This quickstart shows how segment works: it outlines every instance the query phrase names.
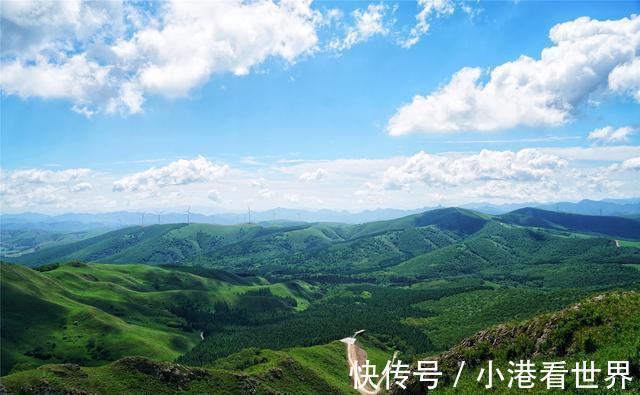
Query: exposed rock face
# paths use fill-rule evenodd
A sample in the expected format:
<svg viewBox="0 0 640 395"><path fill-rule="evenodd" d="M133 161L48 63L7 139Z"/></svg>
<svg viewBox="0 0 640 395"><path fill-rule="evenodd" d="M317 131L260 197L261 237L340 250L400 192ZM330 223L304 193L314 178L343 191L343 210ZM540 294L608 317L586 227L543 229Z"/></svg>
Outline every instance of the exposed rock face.
<svg viewBox="0 0 640 395"><path fill-rule="evenodd" d="M60 377L81 377L83 378L88 376L84 371L82 371L80 365L74 364L69 363L65 364L45 366L43 369L48 371Z"/></svg>
<svg viewBox="0 0 640 395"><path fill-rule="evenodd" d="M190 381L204 378L210 374L204 369L186 366L174 363L154 361L143 357L125 357L116 362L118 364L131 369L134 369L142 373L152 376L163 383L170 386L174 387L179 390L183 389L188 385Z"/></svg>

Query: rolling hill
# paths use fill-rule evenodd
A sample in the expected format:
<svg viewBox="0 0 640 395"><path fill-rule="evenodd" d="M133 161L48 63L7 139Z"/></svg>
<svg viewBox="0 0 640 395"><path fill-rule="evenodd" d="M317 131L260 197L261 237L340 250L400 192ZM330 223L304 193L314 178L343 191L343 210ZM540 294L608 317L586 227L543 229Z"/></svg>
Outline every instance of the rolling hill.
<svg viewBox="0 0 640 395"><path fill-rule="evenodd" d="M424 254L444 250L443 256L449 256L454 244L473 240L478 245L478 235L496 229L497 224L514 225L501 228L501 233L513 232L514 236L504 236L504 240L520 238L524 228L530 229L529 238L539 237L538 245L565 231L565 236L576 233L626 239L640 239L640 221L618 217L599 217L550 212L536 209L521 209L505 215L491 216L457 208L434 210L393 220L354 225L323 223L310 224L258 225L251 224L228 226L201 224L175 224L125 228L76 242L42 249L33 253L11 258L12 262L35 266L47 263L74 260L110 263L130 263L192 265L215 267L237 271L249 271L277 276L349 274L370 272L390 267ZM562 243L571 252L583 254L579 249L590 243L575 237L565 237L564 242L552 243L555 247ZM607 241L603 239L596 243L606 250ZM474 255L484 255L476 250Z"/></svg>
<svg viewBox="0 0 640 395"><path fill-rule="evenodd" d="M417 254L433 250L457 241L480 228L487 220L470 211L457 209L442 209L389 221L374 222L360 225L328 224L308 224L277 226L245 225L227 226L200 224L175 224L125 228L74 243L49 248L10 259L14 262L34 266L52 262L75 260L111 263L190 264L269 273L290 272L298 273L307 271L327 273L360 271L383 267L399 262Z"/></svg>
<svg viewBox="0 0 640 395"><path fill-rule="evenodd" d="M407 361L446 350L477 331L507 321L511 323L564 307L590 295L616 289L637 289L640 282L640 249L634 235L639 221L622 218L553 213L536 209L522 209L503 215L492 216L458 208L436 209L392 220L353 225L328 223L287 223L234 225L172 224L124 228L74 242L57 245L12 258L17 264L2 264L2 375L2 384L12 389L73 390L102 393L125 392L136 386L160 393L202 392L207 386L234 394L252 389L258 392L343 393L351 391L343 377L344 347L334 341L365 327L375 350L399 350ZM588 322L599 330L598 321Z"/></svg>
<svg viewBox="0 0 640 395"><path fill-rule="evenodd" d="M20 266L1 263L2 341L2 375L15 369L55 362L71 362L86 365L95 365L130 355L137 355L167 360L171 360L188 351L200 340L200 330L208 331L201 319L223 317L229 309L255 315L305 309L311 294L308 286L300 282L269 284L262 279L251 280L217 270L201 270L198 275L181 270L140 265L88 265L77 263L47 266L38 271Z"/></svg>
<svg viewBox="0 0 640 395"><path fill-rule="evenodd" d="M352 394L356 393L350 386L343 343L333 342L320 346L291 348L278 351L263 349L247 349L203 367L196 367L138 357L127 357L99 367L82 367L75 364L49 365L14 373L2 378L2 386L7 393L90 393L101 394L124 393L190 394L209 393L243 394L247 393ZM535 317L524 321L498 325L478 332L439 355L423 355L418 358L430 360L437 359L443 374L434 393L476 393L482 389L477 380L479 369L490 359L505 373L510 360L530 359L539 366L542 361L565 361L570 369L577 361L593 360L600 369L611 360L631 360L630 371L632 380L627 386L627 391L634 392L640 389L640 368L636 359L640 349L640 295L636 292L613 292L590 297L565 309ZM369 357L374 364L382 366L390 354L390 350L381 348L372 339L364 344ZM426 393L426 388L412 376L405 391L392 386L392 394L413 393ZM456 389L452 388L459 361L466 361L466 366ZM493 393L513 393L504 382L496 380ZM566 377L567 388L575 388L575 379L570 373ZM543 393L543 385L538 381L533 393ZM603 375L597 377L600 386L605 384Z"/></svg>
<svg viewBox="0 0 640 395"><path fill-rule="evenodd" d="M494 366L506 373L509 368L508 361L531 360L540 369L542 362L564 361L568 369L575 367L576 362L593 361L602 372L597 378L601 393L608 383L604 381L608 361L629 361L631 382L627 383L627 392L640 392L640 364L637 359L640 354L640 292L613 292L590 297L563 310L543 315L521 322L504 324L483 330L464 340L446 352L436 357L444 376L435 393L475 393L485 388L477 382L478 372L490 360L494 361ZM497 380L492 393L508 393L521 392L507 389L507 383ZM452 388L460 360L467 363L457 388ZM411 380L408 393L425 393L425 389L419 382ZM566 388L571 392L575 392L575 375L566 374ZM532 392L545 394L545 384L536 380L537 385ZM616 387L605 392L622 393L619 380ZM394 393L406 393L397 389Z"/></svg>
<svg viewBox="0 0 640 395"><path fill-rule="evenodd" d="M613 216L600 216L565 213L544 210L533 208L523 208L507 214L497 216L496 219L505 223L531 227L536 227L592 234L596 234L629 239L640 239L640 222L636 220L629 218Z"/></svg>
<svg viewBox="0 0 640 395"><path fill-rule="evenodd" d="M571 284L591 285L640 281L640 272L626 265L640 263L640 248L617 247L615 241L607 238L581 236L576 234L550 232L543 229L523 227L492 222L470 237L456 243L415 257L386 269L385 273L422 279L433 279L459 275L479 275L486 279L502 279L510 277L526 279L541 286L550 287L565 287Z"/></svg>

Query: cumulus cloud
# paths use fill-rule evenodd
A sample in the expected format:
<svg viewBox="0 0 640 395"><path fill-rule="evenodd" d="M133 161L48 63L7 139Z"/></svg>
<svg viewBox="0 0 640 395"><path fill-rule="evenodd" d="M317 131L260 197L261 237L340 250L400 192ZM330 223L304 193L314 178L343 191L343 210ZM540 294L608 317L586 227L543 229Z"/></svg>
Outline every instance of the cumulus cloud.
<svg viewBox="0 0 640 395"><path fill-rule="evenodd" d="M555 25L550 31L549 37L554 45L543 50L538 60L524 55L513 61L502 64L491 70L485 82L481 68L466 67L455 73L447 84L426 96L416 95L409 104L401 106L388 122L387 129L392 136L417 132L430 133L455 132L468 130L493 131L521 126L530 127L549 127L561 125L569 120L590 98L606 92L624 92L636 89L638 56L640 45L640 16L634 15L628 18L603 21L582 17L572 21Z"/></svg>
<svg viewBox="0 0 640 395"><path fill-rule="evenodd" d="M86 182L81 182L70 187L70 191L73 192L83 192L92 190L92 186L90 183Z"/></svg>
<svg viewBox="0 0 640 395"><path fill-rule="evenodd" d="M429 20L434 17L439 17L453 14L455 10L456 6L455 2L451 0L418 0L418 6L420 10L416 16L417 23L411 30L408 37L399 40L400 45L405 48L409 48L418 43L421 37L427 33L430 28L430 24Z"/></svg>
<svg viewBox="0 0 640 395"><path fill-rule="evenodd" d="M219 202L221 201L221 197L219 192L217 190L213 189L212 189L208 191L207 195L208 199L214 202Z"/></svg>
<svg viewBox="0 0 640 395"><path fill-rule="evenodd" d="M207 182L221 177L227 173L228 169L228 165L219 165L212 162L202 156L199 156L195 159L189 160L181 159L159 168L153 167L147 170L124 177L118 180L113 183L113 191L135 192L140 191L153 191L164 187Z"/></svg>
<svg viewBox="0 0 640 395"><path fill-rule="evenodd" d="M375 159L344 159L312 161L291 164L276 171L268 163L257 169L230 169L225 177L226 166L215 164L201 157L179 161L119 178L111 174L83 169L63 169L56 171L45 169L10 170L0 169L0 203L5 210L58 211L137 209L163 209L170 210L190 204L194 207L212 207L213 202L227 210L246 210L244 202L252 202L251 207L258 210L295 205L307 207L359 210L380 207L413 208L440 204L453 205L482 200L494 202L572 200L638 196L640 189L636 174L640 169L640 147L618 146L586 146L579 150L563 147L561 152L546 148L506 151L454 152L434 154L419 152L414 155ZM312 173L319 169L326 169L331 176L320 182L300 183L299 176L306 172Z"/></svg>
<svg viewBox="0 0 640 395"><path fill-rule="evenodd" d="M351 14L354 20L354 24L348 27L344 37L332 40L329 44L329 48L338 52L346 50L359 43L364 42L376 35L385 35L389 33L389 29L384 20L385 15L388 11L389 7L383 4L369 4L365 10L357 9Z"/></svg>
<svg viewBox="0 0 640 395"><path fill-rule="evenodd" d="M634 97L636 101L640 102L640 58L636 57L636 58L615 68L611 73L608 78L609 87L612 91L629 93Z"/></svg>
<svg viewBox="0 0 640 395"><path fill-rule="evenodd" d="M244 75L269 58L276 58L290 64L315 50L318 42L316 28L323 16L310 7L310 1L271 1L245 2L240 0L205 2L187 2L172 0L157 9L157 13L149 17L142 8L119 2L96 2L71 0L60 3L51 1L3 1L2 25L3 71L0 75L0 86L5 93L22 97L36 97L62 99L72 102L76 111L89 116L99 111L109 113L115 112L134 113L140 112L146 96L151 93L171 97L184 96L216 74L229 73Z"/></svg>
<svg viewBox="0 0 640 395"><path fill-rule="evenodd" d="M315 170L302 173L299 177L300 180L305 181L315 181L321 179L329 173L323 168L319 168Z"/></svg>
<svg viewBox="0 0 640 395"><path fill-rule="evenodd" d="M82 168L76 168L57 171L42 169L13 170L0 172L0 197L3 204L12 208L23 208L41 205L61 205L70 203L67 195L71 193L84 192L91 189L91 184L86 181L93 173L90 169Z"/></svg>
<svg viewBox="0 0 640 395"><path fill-rule="evenodd" d="M440 186L457 186L479 181L498 181L511 180L525 182L542 180L554 172L567 166L567 161L554 155L546 154L534 149L524 149L517 152L483 150L477 154L458 157L453 157L442 155L431 155L422 151L409 158L400 167L390 167L385 173L383 179L383 185L385 189L402 189L416 183Z"/></svg>
<svg viewBox="0 0 640 395"><path fill-rule="evenodd" d="M611 126L607 126L602 128L596 129L589 133L588 138L590 140L600 144L610 144L623 143L628 142L630 135L635 132L634 128L627 126L625 127L615 128Z"/></svg>
<svg viewBox="0 0 640 395"><path fill-rule="evenodd" d="M57 171L38 169L32 169L12 171L7 174L11 182L17 184L38 184L51 183L55 184L62 183L66 183L78 180L91 174L93 172L89 169L83 168L75 168L73 169L69 169Z"/></svg>
<svg viewBox="0 0 640 395"><path fill-rule="evenodd" d="M535 183L519 183L511 181L497 180L492 180L475 187L472 187L464 191L464 195L468 198L475 199L501 199L509 201L530 201L535 198L540 201L552 199L553 195L560 192L560 184L555 180L546 180Z"/></svg>
<svg viewBox="0 0 640 395"><path fill-rule="evenodd" d="M63 2L51 1L18 1L8 0L2 2L2 21L0 41L2 56L35 56L44 51L54 56L58 53L69 49L76 44L82 44L94 39L98 36L105 37L123 32L123 13L126 7L123 3L118 1L100 2L91 2L79 0L67 0Z"/></svg>
<svg viewBox="0 0 640 395"><path fill-rule="evenodd" d="M624 161L620 164L620 169L624 171L639 171L640 169L640 157L634 157L636 158L631 158Z"/></svg>

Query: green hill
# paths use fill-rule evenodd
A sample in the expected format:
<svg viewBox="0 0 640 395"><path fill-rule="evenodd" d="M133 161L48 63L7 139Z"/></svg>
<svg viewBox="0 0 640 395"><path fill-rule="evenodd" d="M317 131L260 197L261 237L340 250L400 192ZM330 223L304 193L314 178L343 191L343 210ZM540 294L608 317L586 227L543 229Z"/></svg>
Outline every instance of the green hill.
<svg viewBox="0 0 640 395"><path fill-rule="evenodd" d="M1 298L2 374L18 369L54 362L71 362L86 365L95 365L130 355L138 355L167 360L171 360L188 351L200 340L199 330L209 330L205 321L233 313L249 315L272 314L306 308L311 290L302 282L274 284L252 283L233 274L210 270L195 275L186 271L142 265L88 265L77 263L47 266L42 272L20 266L1 263Z"/></svg>
<svg viewBox="0 0 640 395"><path fill-rule="evenodd" d="M175 224L125 228L76 242L42 249L9 260L31 266L79 259L85 262L195 265L288 278L307 276L349 275L382 270L412 259L423 260L422 255L429 254L428 260L464 258L467 268L458 268L467 273L473 265L489 260L495 265L495 258L511 262L517 257L538 263L559 258L577 260L596 249L607 250L602 258L608 261L611 255L618 255L606 239L582 240L581 235L601 235L625 239L640 239L640 221L618 217L601 217L551 212L529 208L494 217L459 208L445 208L392 220L353 225L322 223L266 226L249 224L230 226L199 224ZM410 261L404 267L415 266L415 261ZM399 268L398 272L406 272L405 268Z"/></svg>
<svg viewBox="0 0 640 395"><path fill-rule="evenodd" d="M496 367L506 373L509 368L508 361L531 360L540 368L543 361L565 361L568 369L573 368L578 361L594 361L596 366L604 371L597 377L600 388L604 386L608 361L629 361L632 380L627 386L627 392L640 392L640 292L615 292L594 296L560 311L543 315L520 323L500 325L480 332L464 340L450 350L436 357L439 361L440 369L445 373L436 393L474 393L484 388L476 381L480 368L485 367L488 360L493 360ZM509 390L505 383L497 380L493 393L521 393L523 390ZM457 388L453 388L459 361L465 361L466 367ZM412 381L409 393L425 393L419 382ZM574 375L566 374L566 389L575 389ZM545 393L544 384L538 383L534 392ZM609 392L618 393L614 388Z"/></svg>
<svg viewBox="0 0 640 395"><path fill-rule="evenodd" d="M521 225L522 226L546 228L550 229L563 230L582 233L597 234L629 239L640 239L640 221L630 218L611 216L603 216L583 215L550 211L533 208L523 208L500 216L496 216L496 219L505 223Z"/></svg>
<svg viewBox="0 0 640 395"><path fill-rule="evenodd" d="M88 230L74 231L65 232L26 228L12 229L5 229L3 226L0 230L0 256L10 257L9 258L35 252L41 249L74 242L96 236L103 233L107 232L109 228L100 228Z"/></svg>
<svg viewBox="0 0 640 395"><path fill-rule="evenodd" d="M75 260L110 263L124 263L167 264L213 266L226 269L274 274L289 274L314 273L318 274L349 273L377 269L397 263L410 257L448 245L459 240L477 225L475 217L468 226L456 208L450 214L466 228L448 230L446 215L428 216L423 215L359 225L325 224L307 224L288 226L261 226L257 225L223 226L200 224L155 225L146 227L132 227L111 232L75 243L50 248L10 259L14 262L32 266L48 263Z"/></svg>
<svg viewBox="0 0 640 395"><path fill-rule="evenodd" d="M412 258L386 270L389 275L404 276L421 279L433 279L459 275L476 275L486 279L502 281L511 278L519 283L526 282L536 286L555 287L622 285L640 281L640 272L629 265L640 263L640 249L629 247L617 247L614 240L595 237L586 237L574 234L551 232L540 229L508 225L497 222L491 222L482 229L465 240Z"/></svg>
<svg viewBox="0 0 640 395"><path fill-rule="evenodd" d="M278 351L250 348L217 361L213 364L203 367L192 367L171 362L163 362L141 357L127 357L99 367L82 367L75 364L44 365L38 368L15 373L2 378L2 384L8 393L63 393L126 394L152 393L157 394L174 394L178 392L188 394L220 393L229 394L273 394L277 393L296 394L358 394L351 387L346 359L345 344L335 341L328 344L310 347L299 347ZM380 365L389 358L391 352L364 341L368 357Z"/></svg>
<svg viewBox="0 0 640 395"><path fill-rule="evenodd" d="M45 365L36 370L31 370L10 375L2 379L2 384L9 393L37 393L62 394L67 393L118 394L173 394L177 393L194 394L219 393L230 394L245 394L249 393L264 394L284 393L297 394L341 394L350 393L346 365L344 361L344 344L326 346L323 354L331 358L323 360L340 366L341 377L328 375L326 371L314 366L310 367L306 360L284 352L257 351L251 358L260 363L248 366L247 371L212 368L195 368L168 362L161 362L139 357L128 357L101 367L81 367L75 364L57 365Z"/></svg>
<svg viewBox="0 0 640 395"><path fill-rule="evenodd" d="M333 342L321 346L291 348L278 351L250 348L202 367L194 367L168 362L161 362L139 357L127 357L99 367L82 367L75 364L45 365L38 368L14 373L2 378L2 388L9 393L86 393L105 394L122 393L192 394L209 393L242 394L250 393L343 394L355 394L350 385L343 343ZM498 325L476 333L438 356L418 355L413 361L420 359L438 360L440 370L444 373L434 393L477 393L483 389L477 381L478 371L490 360L507 375L508 361L530 359L539 366L544 361L565 361L569 369L582 360L594 361L597 367L606 369L607 360L629 360L632 380L626 390L631 393L640 390L640 368L637 358L640 353L640 295L636 292L614 292L590 297L576 304L562 310L538 316L522 322ZM381 366L388 359L391 351L365 341L368 358L375 364ZM426 393L421 384L412 377L405 392L394 386L391 393ZM493 393L520 393L519 390L508 390L505 381L495 380ZM456 389L452 388L460 360L467 364ZM576 385L572 374L566 374L566 386L570 389ZM604 386L604 374L599 374L597 379L600 386ZM534 393L545 392L538 381Z"/></svg>

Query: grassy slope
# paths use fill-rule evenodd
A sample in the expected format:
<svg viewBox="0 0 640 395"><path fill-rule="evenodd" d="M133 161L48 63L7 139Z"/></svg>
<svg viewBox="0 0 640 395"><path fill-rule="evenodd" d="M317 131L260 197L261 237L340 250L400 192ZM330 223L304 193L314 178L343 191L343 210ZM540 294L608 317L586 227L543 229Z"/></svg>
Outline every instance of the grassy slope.
<svg viewBox="0 0 640 395"><path fill-rule="evenodd" d="M152 361L140 358L126 358L101 367L80 367L76 365L48 365L3 377L2 383L8 391L16 393L41 391L47 389L54 392L83 391L99 394L124 394L143 393L172 394L181 391L194 394L211 393L243 394L247 393L334 394L354 394L349 380L345 349L345 345L336 341L328 344L319 346L294 348L278 351L250 348L229 356L203 368L193 368L171 363ZM368 354L371 360L381 365L389 356L388 352L365 343Z"/></svg>
<svg viewBox="0 0 640 395"><path fill-rule="evenodd" d="M493 217L462 209L450 208L436 210L388 221L373 222L360 225L328 224L301 224L270 226L252 225L223 226L200 224L176 224L125 228L75 243L54 247L17 257L12 261L29 265L68 261L74 259L109 263L192 264L239 270L247 270L275 275L321 274L325 275L363 273L386 268L422 254L433 252L448 259L452 253L466 254L449 245L470 239L481 249L505 250L505 254L511 254L507 249L522 247L499 243L510 242L526 229L547 240L549 234L576 232L607 235L618 238L640 238L640 222L631 219L616 217L598 217L559 213L533 209L524 209L500 216ZM562 250L581 254L584 247L592 249L594 241L574 234L562 243L550 243L557 251L541 250L539 254L559 254ZM478 234L487 235L487 229L495 230L499 223L503 223L502 234L485 241L485 246L480 245ZM477 260L475 254L489 259L476 249L467 259ZM607 239L599 239L600 248L606 248ZM514 232L513 236L505 235L505 229Z"/></svg>
<svg viewBox="0 0 640 395"><path fill-rule="evenodd" d="M436 215L412 216L390 221L376 222L362 225L316 224L265 227L257 225L225 226L198 224L155 225L146 227L132 227L111 232L88 240L48 249L14 258L13 262L31 265L76 260L115 263L136 262L154 264L193 264L258 271L264 273L311 271L325 274L337 271L359 271L387 266L421 253L436 249L459 240L466 231L450 231L439 228L449 216L456 217L452 223L467 215L454 210Z"/></svg>
<svg viewBox="0 0 640 395"><path fill-rule="evenodd" d="M583 215L550 211L533 208L523 208L506 214L495 217L502 222L520 225L579 232L597 234L630 239L640 239L640 221L630 218L611 216L603 216Z"/></svg>
<svg viewBox="0 0 640 395"><path fill-rule="evenodd" d="M2 263L2 369L4 374L14 367L18 369L50 362L74 362L91 365L129 355L141 355L159 359L172 360L192 348L199 340L199 333L181 330L185 320L170 312L168 308L180 300L191 300L209 305L222 300L232 307L236 305L257 305L258 299L267 301L273 297L247 296L246 291L268 288L272 294L296 299L298 311L309 304L305 298L306 284L246 285L236 276L213 271L206 276L200 276L183 271L140 265L96 265L68 264L43 273L24 267Z"/></svg>
<svg viewBox="0 0 640 395"><path fill-rule="evenodd" d="M53 231L36 229L24 228L26 229L4 229L0 230L0 255L9 258L35 252L42 249L75 242L100 235L107 232L110 229L102 228L70 232Z"/></svg>
<svg viewBox="0 0 640 395"><path fill-rule="evenodd" d="M621 265L640 263L640 249L627 247L618 248L613 240L595 237L582 237L578 235L562 234L547 231L497 223L491 223L464 241L415 257L385 270L388 274L429 278L440 278L448 276L464 274L479 274L487 278L495 277L503 279L507 275L522 277L530 277L531 281L547 287L566 287L572 285L561 282L607 285L618 282L625 278L630 282L639 281L638 273ZM621 276L622 272L629 277Z"/></svg>
<svg viewBox="0 0 640 395"><path fill-rule="evenodd" d="M127 358L104 366L89 368L72 365L48 365L2 377L2 384L9 393L17 393L85 391L100 394L119 393L123 394L144 393L170 394L180 391L184 393L227 393L231 394L280 392L304 394L325 393L353 393L349 384L343 344L334 342L326 345L277 351L248 349L220 360L204 368L194 368L163 362L156 362L140 358ZM477 393L480 387L476 380L479 368L490 359L506 373L508 360L530 359L539 364L543 361L566 361L569 367L582 360L594 360L599 368L611 360L631 360L631 373L634 378L629 388L631 392L640 390L640 368L637 358L640 353L640 295L636 292L615 292L589 298L569 308L518 323L500 325L491 329L481 331L437 357L441 370L445 373L436 392ZM367 349L372 360L378 365L382 365L390 353L367 344ZM451 387L458 362L463 360L468 364L456 391ZM496 393L520 393L507 390L505 383L496 382ZM422 393L417 382L411 381L409 389L415 393ZM570 373L567 377L567 387L572 389L573 379ZM537 390L544 388L538 383Z"/></svg>
<svg viewBox="0 0 640 395"><path fill-rule="evenodd" d="M640 355L640 292L615 292L591 297L575 305L560 311L540 316L523 322L498 326L492 329L482 331L467 339L439 357L441 369L446 373L446 382L439 392L464 393L476 392L481 388L476 380L480 367L488 360L493 360L505 373L508 368L507 362L511 360L530 359L540 365L544 361L565 361L570 370L579 361L592 361L606 373L607 361L630 361L633 380L627 390L631 392L640 391L640 363L637 359ZM468 369L461 379L457 391L452 388L452 381L455 376L458 361L466 360ZM498 383L495 393L520 393L506 389L506 383ZM573 375L567 374L567 388L575 388ZM605 375L601 374L598 383L603 387ZM543 392L544 387L538 383L536 392Z"/></svg>

